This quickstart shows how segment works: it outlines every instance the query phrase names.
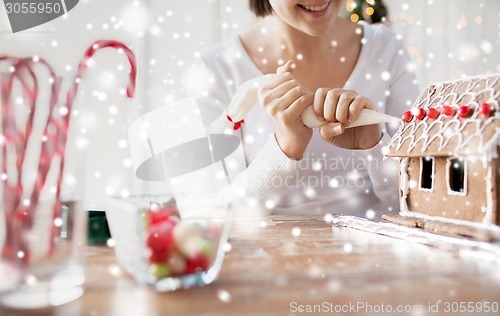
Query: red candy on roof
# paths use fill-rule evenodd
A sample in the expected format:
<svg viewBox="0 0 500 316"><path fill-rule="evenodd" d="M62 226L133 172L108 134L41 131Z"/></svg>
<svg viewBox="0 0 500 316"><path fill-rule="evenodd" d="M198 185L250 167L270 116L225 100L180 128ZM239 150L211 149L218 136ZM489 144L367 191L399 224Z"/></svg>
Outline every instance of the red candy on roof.
<svg viewBox="0 0 500 316"><path fill-rule="evenodd" d="M426 114L425 110L422 108L417 108L415 111L415 117L419 120L423 120L425 118Z"/></svg>
<svg viewBox="0 0 500 316"><path fill-rule="evenodd" d="M416 115L418 107L426 110L426 117L422 121L412 117L408 122L402 124L390 142L386 156L403 158L432 156L441 157L465 157L471 155L481 154L492 150L495 154L498 146L493 146L499 141L500 137L497 132L500 127L500 100L498 92L500 88L500 74L481 76L429 85L416 101L410 110ZM404 118L408 119L411 117L408 113Z"/></svg>
<svg viewBox="0 0 500 316"><path fill-rule="evenodd" d="M411 111L407 111L403 113L402 120L404 122L410 122L414 117L419 120L423 120L426 116L430 119L434 119L438 118L441 113L449 117L455 115L455 110L451 106L445 105L441 107L441 112L436 108L429 108L426 110L423 108L415 108ZM485 117L489 117L494 110L492 108L488 103L482 103L478 108L478 112L481 116ZM460 118L466 118L472 115L473 110L470 106L463 105L458 108L457 113Z"/></svg>
<svg viewBox="0 0 500 316"><path fill-rule="evenodd" d="M431 119L434 119L438 117L439 115L439 111L435 108L429 108L427 112L427 117Z"/></svg>
<svg viewBox="0 0 500 316"><path fill-rule="evenodd" d="M403 113L402 120L404 122L408 122L412 119L413 115L412 115L411 111L407 111Z"/></svg>
<svg viewBox="0 0 500 316"><path fill-rule="evenodd" d="M479 112L481 116L487 117L490 116L491 112L491 108L489 104L485 103L483 103L479 108Z"/></svg>
<svg viewBox="0 0 500 316"><path fill-rule="evenodd" d="M442 107L442 113L447 116L452 116L454 113L454 111L452 107L446 105Z"/></svg>
<svg viewBox="0 0 500 316"><path fill-rule="evenodd" d="M467 106L461 106L458 111L458 113L459 117L464 118L468 117L471 111L469 107Z"/></svg>

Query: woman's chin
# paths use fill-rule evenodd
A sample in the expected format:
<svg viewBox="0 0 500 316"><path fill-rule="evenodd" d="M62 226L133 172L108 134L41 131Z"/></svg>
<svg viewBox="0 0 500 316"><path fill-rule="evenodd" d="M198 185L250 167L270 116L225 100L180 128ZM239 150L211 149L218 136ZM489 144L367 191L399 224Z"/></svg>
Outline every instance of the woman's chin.
<svg viewBox="0 0 500 316"><path fill-rule="evenodd" d="M318 27L318 26L313 27L307 26L303 26L305 27L300 28L300 31L312 37L321 37L329 34L331 30L331 27L327 26Z"/></svg>

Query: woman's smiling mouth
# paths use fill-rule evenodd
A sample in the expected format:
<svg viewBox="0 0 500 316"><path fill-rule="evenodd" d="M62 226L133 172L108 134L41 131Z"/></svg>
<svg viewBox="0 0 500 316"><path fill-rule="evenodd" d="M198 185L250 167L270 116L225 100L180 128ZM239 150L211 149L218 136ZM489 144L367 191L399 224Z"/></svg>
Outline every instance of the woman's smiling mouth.
<svg viewBox="0 0 500 316"><path fill-rule="evenodd" d="M309 4L298 4L299 7L305 12L312 16L317 17L324 15L327 11L332 1L331 0L323 3Z"/></svg>

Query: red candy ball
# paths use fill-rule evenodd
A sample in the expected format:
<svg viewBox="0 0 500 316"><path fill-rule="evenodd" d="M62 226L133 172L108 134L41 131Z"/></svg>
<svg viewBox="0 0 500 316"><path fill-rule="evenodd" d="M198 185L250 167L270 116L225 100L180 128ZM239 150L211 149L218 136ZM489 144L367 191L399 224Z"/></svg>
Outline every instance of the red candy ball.
<svg viewBox="0 0 500 316"><path fill-rule="evenodd" d="M150 249L154 252L162 252L168 250L172 246L173 242L173 228L175 225L175 223L170 221L166 221L152 226L149 230L147 238L147 244Z"/></svg>
<svg viewBox="0 0 500 316"><path fill-rule="evenodd" d="M452 107L446 105L442 107L442 113L447 116L452 116L454 113L454 111Z"/></svg>
<svg viewBox="0 0 500 316"><path fill-rule="evenodd" d="M152 263L164 263L168 260L170 252L169 250L163 250L161 251L152 251L149 257L149 262Z"/></svg>
<svg viewBox="0 0 500 316"><path fill-rule="evenodd" d="M413 115L412 115L411 111L407 111L403 113L402 120L404 122L408 122L412 119Z"/></svg>
<svg viewBox="0 0 500 316"><path fill-rule="evenodd" d="M468 117L470 113L470 108L467 106L461 106L458 111L458 113L459 117L464 118Z"/></svg>
<svg viewBox="0 0 500 316"><path fill-rule="evenodd" d="M206 256L202 254L198 254L197 256L192 259L186 261L186 269L184 273L186 274L190 274L194 273L208 270L208 269L210 265L210 259Z"/></svg>
<svg viewBox="0 0 500 316"><path fill-rule="evenodd" d="M479 112L482 116L486 117L490 116L491 112L491 108L489 104L485 103L484 103L480 106L479 111Z"/></svg>
<svg viewBox="0 0 500 316"><path fill-rule="evenodd" d="M159 209L157 210L149 210L148 213L150 220L150 224L152 225L166 221L170 218L171 213L163 210L164 209Z"/></svg>
<svg viewBox="0 0 500 316"><path fill-rule="evenodd" d="M426 114L425 110L422 108L417 108L415 111L415 117L419 120L423 120L425 118Z"/></svg>
<svg viewBox="0 0 500 316"><path fill-rule="evenodd" d="M173 214L177 213L177 211L176 207L172 205L168 205L158 206L155 205L150 208L147 212L150 222L151 225L155 224L169 220L170 216Z"/></svg>
<svg viewBox="0 0 500 316"><path fill-rule="evenodd" d="M427 112L427 117L431 119L434 119L438 117L439 115L439 111L435 108L429 108Z"/></svg>

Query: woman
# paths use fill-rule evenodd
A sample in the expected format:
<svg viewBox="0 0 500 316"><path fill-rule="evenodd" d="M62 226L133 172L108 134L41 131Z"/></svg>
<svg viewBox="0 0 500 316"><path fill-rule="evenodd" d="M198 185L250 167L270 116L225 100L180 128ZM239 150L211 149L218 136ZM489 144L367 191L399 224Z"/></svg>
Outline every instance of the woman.
<svg viewBox="0 0 500 316"><path fill-rule="evenodd" d="M383 161L383 148L397 126L381 126L375 125L346 129L350 122L355 121L363 107L398 116L417 98L418 90L403 43L383 25L355 24L337 16L345 2L341 0L250 0L250 8L262 20L232 40L216 45L203 55L203 60L214 77L214 82L202 105L202 112L208 124L223 112L238 86L249 79L266 74L277 74L258 90L260 106L255 106L246 118L243 127L237 132L243 141L244 155L248 178L246 193L259 199L276 213L318 213L335 212L352 213L371 209L384 210L397 208L398 195L396 163L390 160ZM312 106L316 115L327 122L317 130L310 129L302 123L300 115L307 106Z"/></svg>

